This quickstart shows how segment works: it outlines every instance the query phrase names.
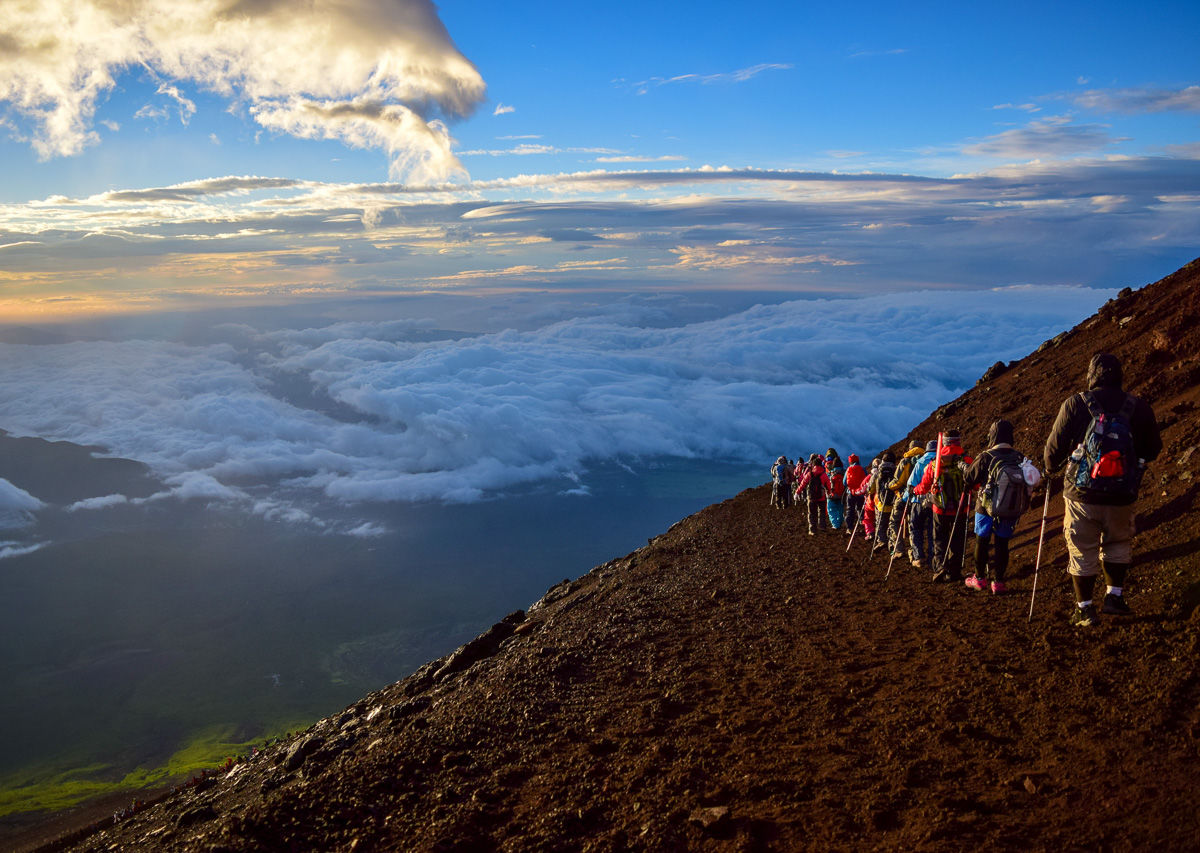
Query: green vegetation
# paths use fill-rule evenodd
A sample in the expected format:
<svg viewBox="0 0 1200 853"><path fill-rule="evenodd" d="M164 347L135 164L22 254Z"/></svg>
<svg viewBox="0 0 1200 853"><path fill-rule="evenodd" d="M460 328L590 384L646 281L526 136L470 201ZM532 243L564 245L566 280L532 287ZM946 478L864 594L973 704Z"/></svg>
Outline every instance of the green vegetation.
<svg viewBox="0 0 1200 853"><path fill-rule="evenodd" d="M262 745L265 740L238 741L234 739L234 726L210 727L199 733L187 744L172 755L165 766L150 769L139 768L119 778L114 776L110 765L92 765L63 771L15 775L0 781L0 817L26 812L62 810L98 796L127 792L132 795L151 787L185 779L203 770L218 767L231 757L248 754L253 747ZM267 736L268 741L292 731L305 729L312 721L294 721Z"/></svg>

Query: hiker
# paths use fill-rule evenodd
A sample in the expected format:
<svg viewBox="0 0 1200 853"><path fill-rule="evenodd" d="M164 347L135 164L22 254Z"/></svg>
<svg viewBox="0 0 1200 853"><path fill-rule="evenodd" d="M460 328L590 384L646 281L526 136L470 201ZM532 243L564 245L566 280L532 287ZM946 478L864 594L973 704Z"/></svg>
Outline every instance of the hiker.
<svg viewBox="0 0 1200 853"><path fill-rule="evenodd" d="M1101 353L1091 357L1087 372L1087 391L1071 395L1063 401L1043 451L1046 471L1057 471L1066 463L1064 482L1064 530L1076 603L1069 621L1079 627L1092 627L1099 621L1092 597L1097 575L1103 571L1107 587L1100 612L1108 615L1128 615L1131 611L1123 596L1132 559L1132 539L1135 531L1134 507L1145 465L1157 458L1163 446L1154 412L1148 403L1124 391L1121 362L1112 354Z"/></svg>
<svg viewBox="0 0 1200 853"><path fill-rule="evenodd" d="M875 506L875 532L872 551L887 544L890 517L896 494L887 487L895 473L895 460L891 451L884 451L879 458L879 464L870 486L869 495Z"/></svg>
<svg viewBox="0 0 1200 853"><path fill-rule="evenodd" d="M842 529L844 516L846 492L844 479L845 471L840 458L833 448L829 448L824 461L825 469L829 482L827 497L826 509L832 531Z"/></svg>
<svg viewBox="0 0 1200 853"><path fill-rule="evenodd" d="M895 503L890 517L888 539L893 553L901 549L902 545L900 525L903 523L905 527L910 526L907 511L909 496L908 483L915 461L923 452L923 445L918 441L912 441L909 448L897 463L895 472L887 486L895 495Z"/></svg>
<svg viewBox="0 0 1200 853"><path fill-rule="evenodd" d="M909 497L907 525L910 533L910 557L913 567L924 568L930 565L933 556L931 500L929 495L917 495L914 491L921 481L926 467L936 459L938 442L932 439L925 446L924 452L914 460L907 486Z"/></svg>
<svg viewBox="0 0 1200 853"><path fill-rule="evenodd" d="M995 595L1006 591L1005 578L1009 562L1009 543L1020 515L1029 507L1032 488L1041 477L1026 457L1013 448L1013 425L1006 419L997 419L990 427L987 440L988 448L980 453L964 474L964 485L967 490L979 489L975 501L974 530L976 537L974 556L975 573L965 579L965 586L980 591L989 589ZM988 558L994 538L994 554Z"/></svg>
<svg viewBox="0 0 1200 853"><path fill-rule="evenodd" d="M855 528L859 525L863 511L864 497L862 493L858 491L868 476L859 461L859 457L855 454L851 454L847 457L849 463L843 478L845 493L845 500L846 516L845 520L847 534L852 535Z"/></svg>
<svg viewBox="0 0 1200 853"><path fill-rule="evenodd" d="M937 582L962 580L961 563L965 558L964 549L966 516L964 478L965 469L973 460L967 456L961 445L961 433L957 430L951 430L944 434L940 455L924 469L921 482L913 489L915 495L930 495L932 515L933 560L936 571L932 579Z"/></svg>
<svg viewBox="0 0 1200 853"><path fill-rule="evenodd" d="M831 487L830 481L821 457L813 453L808 465L797 486L797 491L805 496L808 506L808 519L809 535L814 535L817 529L825 529L826 521L822 511Z"/></svg>
<svg viewBox="0 0 1200 853"><path fill-rule="evenodd" d="M875 498L871 498L871 486L874 486L880 472L880 457L876 456L871 462L871 469L858 492L863 497L863 531L866 535L866 541L875 542Z"/></svg>
<svg viewBox="0 0 1200 853"><path fill-rule="evenodd" d="M771 468L772 486L770 501L770 506L786 509L791 505L792 475L792 465L786 456L780 456Z"/></svg>

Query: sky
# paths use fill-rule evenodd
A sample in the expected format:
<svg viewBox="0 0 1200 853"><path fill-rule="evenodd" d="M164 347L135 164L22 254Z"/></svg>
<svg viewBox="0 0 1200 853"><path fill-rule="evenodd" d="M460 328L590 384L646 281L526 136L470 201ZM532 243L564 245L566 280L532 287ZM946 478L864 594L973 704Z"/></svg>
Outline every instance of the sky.
<svg viewBox="0 0 1200 853"><path fill-rule="evenodd" d="M256 0L0 2L0 310L11 322L40 323L104 316L424 295L590 294L711 290L837 296L886 291L1036 284L1142 284L1194 258L1200 225L1200 62L1178 39L1200 25L1196 4L976 4L953 10L941 4L833 6L787 2L731 9L724 4L490 4L404 0L301 4Z"/></svg>
<svg viewBox="0 0 1200 853"><path fill-rule="evenodd" d="M1200 63L1179 37L1200 29L1196 4L915 4L810 5L479 3L403 0L300 4L271 0L0 0L0 364L4 372L0 430L97 446L152 466L170 499L231 501L271 518L321 526L315 501L473 501L545 477L586 492L579 473L591 460L656 456L768 459L799 444L882 447L998 360L1017 358L1094 311L1118 288L1153 282L1200 254ZM0 499L9 527L35 516L42 498L8 484ZM98 494L74 509L101 512L131 498Z"/></svg>

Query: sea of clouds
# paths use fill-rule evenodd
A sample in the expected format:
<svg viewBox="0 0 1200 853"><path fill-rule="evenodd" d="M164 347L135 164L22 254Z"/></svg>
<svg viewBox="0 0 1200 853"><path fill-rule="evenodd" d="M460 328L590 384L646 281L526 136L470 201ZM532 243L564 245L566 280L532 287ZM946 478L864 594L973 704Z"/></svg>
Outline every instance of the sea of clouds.
<svg viewBox="0 0 1200 853"><path fill-rule="evenodd" d="M128 503L178 499L241 503L249 511L284 521L321 524L314 507L330 500L342 506L381 501L473 502L531 482L560 480L563 491L586 491L588 464L665 457L761 461L833 447L867 455L895 440L935 408L968 387L995 361L1018 358L1095 311L1111 292L1071 287L1028 287L969 292L925 292L765 305L702 322L642 325L627 307L557 322L531 330L468 335L433 332L426 323L402 321L340 323L320 328L263 331L239 324L214 328L212 343L198 345L156 340L84 341L50 345L0 345L4 392L0 397L0 427L13 434L102 446L111 454L147 463L166 485L160 493ZM38 498L13 487L0 490L0 515L27 519L41 507ZM128 502L124 495L99 495L67 509L98 510Z"/></svg>

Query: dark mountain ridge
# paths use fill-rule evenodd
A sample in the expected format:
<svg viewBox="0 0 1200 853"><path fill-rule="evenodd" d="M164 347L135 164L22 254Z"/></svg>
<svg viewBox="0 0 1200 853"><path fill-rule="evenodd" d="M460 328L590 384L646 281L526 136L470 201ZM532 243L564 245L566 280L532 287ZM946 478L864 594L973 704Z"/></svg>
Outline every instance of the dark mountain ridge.
<svg viewBox="0 0 1200 853"><path fill-rule="evenodd" d="M1014 536L1010 594L993 596L930 583L928 573L897 562L885 581L886 564L840 533L805 536L801 512L768 509L769 485L752 489L683 520L643 548L558 587L463 647L299 734L132 815L64 838L47 849L280 850L510 850L1089 849L1195 850L1200 833L1200 525L1200 266L1199 260L1155 284L1124 292L1089 319L1019 361L994 367L974 388L936 411L894 447L957 426L970 450L981 448L989 423L1001 414L1016 425L1016 446L1037 460L1062 397L1083 387L1087 361L1096 351L1112 351L1124 361L1127 389L1152 402L1163 430L1164 450L1143 484L1129 597L1136 616L1109 619L1087 633L1067 625L1069 592L1058 489L1053 494L1032 620L1028 618L1042 503L1040 493Z"/></svg>

